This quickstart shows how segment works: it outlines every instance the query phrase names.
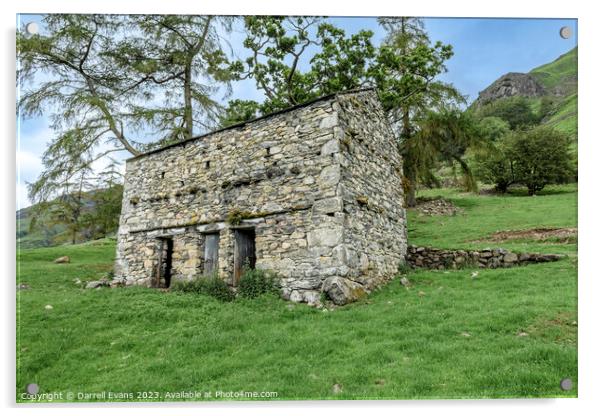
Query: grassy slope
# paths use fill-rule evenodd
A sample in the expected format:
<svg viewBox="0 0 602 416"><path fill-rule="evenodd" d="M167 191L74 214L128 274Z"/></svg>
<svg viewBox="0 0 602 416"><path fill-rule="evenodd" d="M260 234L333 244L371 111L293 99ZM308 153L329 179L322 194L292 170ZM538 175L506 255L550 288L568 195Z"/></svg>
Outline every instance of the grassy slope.
<svg viewBox="0 0 602 416"><path fill-rule="evenodd" d="M223 304L204 296L160 292L142 288L83 290L72 284L75 277L88 281L110 270L114 254L114 242L103 241L83 245L24 250L19 253L19 281L31 285L31 289L18 292L17 388L20 393L27 383L37 382L43 391L161 391L277 391L278 399L439 398L483 397L575 397L576 391L563 392L558 387L560 379L568 377L577 382L576 317L576 244L511 243L504 247L571 254L561 262L498 270L481 270L477 279L470 279L471 270L414 272L409 276L415 285L407 291L396 280L364 301L328 312L271 298ZM452 218L420 218L410 212L410 238L413 243L459 247L488 245L465 242L498 230L543 226L576 226L576 193L574 187L562 187L537 197L481 197L450 194L466 213ZM54 265L51 260L65 253L73 258L72 264ZM339 382L343 392L335 395L331 387Z"/></svg>
<svg viewBox="0 0 602 416"><path fill-rule="evenodd" d="M577 57L578 51L576 47L568 52L562 55L552 62L542 65L530 71L531 74L536 76L542 85L547 88L550 89L560 86L565 86L566 90L576 91L577 61Z"/></svg>
<svg viewBox="0 0 602 416"><path fill-rule="evenodd" d="M570 51L562 55L554 61L533 69L530 73L536 77L549 91L559 87L563 92L563 96L559 101L555 110L551 115L544 120L544 124L549 124L577 139L577 47Z"/></svg>

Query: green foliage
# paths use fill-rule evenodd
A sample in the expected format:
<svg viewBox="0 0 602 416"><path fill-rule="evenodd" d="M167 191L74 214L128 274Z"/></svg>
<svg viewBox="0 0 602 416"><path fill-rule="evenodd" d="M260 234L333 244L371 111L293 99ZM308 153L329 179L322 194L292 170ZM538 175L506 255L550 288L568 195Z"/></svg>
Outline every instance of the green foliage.
<svg viewBox="0 0 602 416"><path fill-rule="evenodd" d="M228 212L226 218L226 222L232 225L238 225L245 219L250 219L263 217L269 213L263 211L257 212L244 211L237 208L234 208Z"/></svg>
<svg viewBox="0 0 602 416"><path fill-rule="evenodd" d="M257 104L261 113L266 114L293 106L330 93L360 87L365 80L368 67L376 51L371 42L372 32L363 30L351 36L346 36L343 30L323 21L320 17L245 16L245 25L247 35L243 44L252 54L243 62L237 62L230 67L242 78L253 78L257 86L267 97L263 103ZM235 111L239 103L234 102L228 112ZM301 66L308 66L309 70L302 72Z"/></svg>
<svg viewBox="0 0 602 416"><path fill-rule="evenodd" d="M464 157L467 148L478 148L490 146L488 141L483 137L475 119L470 113L453 109L426 113L418 122L418 131L413 135L402 142L401 149L404 160L404 170L406 177L422 178L423 182L428 182L432 170L438 162L443 161L450 163L457 163L461 167L464 183L464 188L468 191L477 191L477 185L470 167Z"/></svg>
<svg viewBox="0 0 602 416"><path fill-rule="evenodd" d="M113 152L122 151L135 155L158 144L166 144L189 137L214 125L221 106L211 97L223 86L227 87L232 75L222 47L221 35L229 32L232 18L214 16L152 15L45 14L43 18L44 32L29 36L21 30L17 32L18 86L23 93L18 103L19 117L26 117L47 114L55 133L42 158L44 171L29 189L31 201L36 202L54 199L58 194L51 184L72 182L82 170ZM151 138L151 144L142 144L131 139L138 136Z"/></svg>
<svg viewBox="0 0 602 416"><path fill-rule="evenodd" d="M556 105L556 102L554 98L550 96L545 96L541 98L538 114L539 121L544 119L551 114L552 114L555 109Z"/></svg>
<svg viewBox="0 0 602 416"><path fill-rule="evenodd" d="M530 196L540 191L548 184L566 183L575 173L571 165L571 156L569 152L569 138L565 134L547 126L540 126L528 131L512 136L509 157L513 160L517 181L527 187Z"/></svg>
<svg viewBox="0 0 602 416"><path fill-rule="evenodd" d="M534 125L538 123L540 119L533 109L527 98L520 96L515 96L494 101L485 105L477 111L477 115L482 118L485 117L497 117L507 122L510 128L514 130Z"/></svg>
<svg viewBox="0 0 602 416"><path fill-rule="evenodd" d="M278 293L278 282L276 274L270 271L257 269L253 269L246 267L243 274L240 279L238 287L239 291L238 292L241 297L246 298L254 298L267 293Z"/></svg>
<svg viewBox="0 0 602 416"><path fill-rule="evenodd" d="M557 129L569 135L576 144L577 132L577 94L573 94L566 97L557 103L553 111L544 119L544 123Z"/></svg>
<svg viewBox="0 0 602 416"><path fill-rule="evenodd" d="M511 137L513 133L508 133L501 138L489 149L480 152L476 152L471 163L474 167L475 173L478 179L485 183L491 184L495 184L496 191L503 193L507 191L510 186L517 183L517 177L514 168L514 162L510 157Z"/></svg>
<svg viewBox="0 0 602 416"><path fill-rule="evenodd" d="M73 244L77 241L83 241L105 237L115 232L118 227L123 191L122 181L119 165L113 158L110 164L102 171L94 174L90 168L85 166L80 170L74 182L55 182L45 177L43 193L49 197L54 194L59 194L56 198L34 204L27 212L29 217L29 228L28 233L43 233L44 237L41 245L52 245L65 243L69 241ZM39 182L30 186L37 187Z"/></svg>
<svg viewBox="0 0 602 416"><path fill-rule="evenodd" d="M411 266L404 260L398 264L398 275L405 275L409 274L412 270Z"/></svg>
<svg viewBox="0 0 602 416"><path fill-rule="evenodd" d="M495 183L497 191L506 192L511 184L521 184L527 187L529 194L533 195L540 191L548 184L566 183L575 173L569 148L569 139L567 135L547 126L539 126L530 130L515 132L507 135L490 151L476 156L475 163L478 177L486 183Z"/></svg>
<svg viewBox="0 0 602 416"><path fill-rule="evenodd" d="M178 292L202 294L211 296L223 302L229 302L234 300L235 296L234 294L225 281L215 274L210 276L198 276L191 280L176 279L171 283L170 290Z"/></svg>
<svg viewBox="0 0 602 416"><path fill-rule="evenodd" d="M501 118L493 116L488 116L480 119L479 118L477 127L480 131L480 133L483 137L485 139L491 142L494 142L501 138L510 132L510 128L509 123Z"/></svg>
<svg viewBox="0 0 602 416"><path fill-rule="evenodd" d="M220 117L220 127L226 127L251 120L258 117L259 113L259 105L257 102L250 100L242 100L238 99L229 101L224 113Z"/></svg>

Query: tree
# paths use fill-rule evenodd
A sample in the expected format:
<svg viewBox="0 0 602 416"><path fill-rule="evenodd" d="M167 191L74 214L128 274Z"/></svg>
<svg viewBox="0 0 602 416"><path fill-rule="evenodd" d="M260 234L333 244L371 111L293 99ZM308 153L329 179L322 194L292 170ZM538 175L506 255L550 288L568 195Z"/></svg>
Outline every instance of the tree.
<svg viewBox="0 0 602 416"><path fill-rule="evenodd" d="M221 127L226 127L253 119L259 116L260 104L252 100L244 100L236 99L228 102L228 105L223 113L220 117L220 121L219 123Z"/></svg>
<svg viewBox="0 0 602 416"><path fill-rule="evenodd" d="M514 135L511 143L509 155L514 162L514 167L518 181L527 187L529 195L534 195L543 189L547 184L564 183L574 174L571 164L571 156L569 152L569 137L565 134L547 126L539 126L527 131Z"/></svg>
<svg viewBox="0 0 602 416"><path fill-rule="evenodd" d="M539 116L535 113L527 99L521 96L515 96L494 101L484 106L477 111L478 117L489 117L491 116L500 118L506 121L511 129L514 130L531 126L537 124L540 120Z"/></svg>
<svg viewBox="0 0 602 416"><path fill-rule="evenodd" d="M94 191L88 193L90 208L84 215L82 221L82 228L86 239L105 237L112 233L116 232L119 224L119 218L121 210L123 192L122 175L119 169L119 163L112 158L108 166L102 171L98 175Z"/></svg>
<svg viewBox="0 0 602 416"><path fill-rule="evenodd" d="M266 98L258 107L262 115L293 106L327 94L343 90L356 88L365 84L367 71L375 50L371 43L372 32L363 30L347 38L343 30L316 17L247 16L244 21L247 34L243 45L250 51L250 56L244 61L232 66L238 73L241 79L253 78L259 90L263 92ZM241 104L234 101L233 105Z"/></svg>
<svg viewBox="0 0 602 416"><path fill-rule="evenodd" d="M434 110L446 111L445 109L464 102L464 98L453 86L437 80L437 76L446 71L445 62L453 56L452 46L437 42L432 46L421 19L413 17L381 18L380 23L387 32L385 43L380 47L376 59L377 63L370 71L378 90L381 101L389 116L395 132L398 136L404 163L403 167L406 187L406 206L411 207L416 205L415 192L419 176L427 177L427 170L432 168L438 149L436 144L427 142L431 140L423 134L416 134L418 127L418 121Z"/></svg>
<svg viewBox="0 0 602 416"><path fill-rule="evenodd" d="M489 116L483 118L478 121L478 126L477 126L484 138L491 142L495 142L500 139L506 135L510 132L510 127L508 122L498 117Z"/></svg>
<svg viewBox="0 0 602 416"><path fill-rule="evenodd" d="M464 188L468 191L477 191L477 184L471 169L464 156L468 148L485 148L488 144L479 130L476 122L470 114L456 109L448 109L438 112L430 111L418 121L418 131L411 137L405 140L402 144L403 153L415 157L409 160L410 167L406 170L415 178L428 178L437 161L456 163L460 166L464 181Z"/></svg>
<svg viewBox="0 0 602 416"><path fill-rule="evenodd" d="M485 183L493 183L497 192L505 193L511 185L518 183L517 176L515 170L515 161L510 157L511 151L510 146L513 141L512 135L519 133L508 132L494 143L491 148L485 151L476 153L474 159L475 172L477 177Z"/></svg>
<svg viewBox="0 0 602 416"><path fill-rule="evenodd" d="M218 24L225 22L222 30L228 31L228 20L209 16L139 16L50 14L43 18L44 33L35 35L17 34L18 73L17 81L22 94L18 103L18 114L24 117L51 113L52 127L56 134L43 156L44 171L29 190L32 201L37 202L53 197L45 188L62 180L66 184L95 161L120 150L135 156L149 147L131 138L140 135L159 132L163 135L154 144L183 139L208 126L216 119L217 104L210 98L216 86L228 82L227 67L219 37Z"/></svg>
<svg viewBox="0 0 602 416"><path fill-rule="evenodd" d="M161 99L155 106L144 102L133 105L132 123L137 123L142 128L149 124L155 128L160 136L162 145L190 138L196 133L214 128L221 112L221 105L213 98L223 86L230 92L229 83L233 78L229 62L223 48L220 30L226 33L231 32L233 17L225 17L190 15L136 15L130 17L129 28L136 36L130 35L118 42L111 54L113 61L137 82L138 93L150 97Z"/></svg>
<svg viewBox="0 0 602 416"><path fill-rule="evenodd" d="M51 201L43 201L35 205L32 211L32 219L30 223L30 231L41 227L46 228L51 228L57 225L64 226L72 244L75 244L79 233L82 228L82 223L84 211L87 202L86 198L87 192L92 188L92 184L90 176L92 172L91 168L87 167L80 169L76 179L72 182L66 182L48 185L63 192L57 198Z"/></svg>
<svg viewBox="0 0 602 416"><path fill-rule="evenodd" d="M565 182L575 174L570 153L568 148L569 142L568 136L550 127L544 126L539 126L526 131L511 132L496 144L494 150L487 153L476 159L476 170L479 177L486 182L495 183L498 192L506 192L511 184L521 184L527 187L529 195L534 195L541 190L548 184L561 183Z"/></svg>

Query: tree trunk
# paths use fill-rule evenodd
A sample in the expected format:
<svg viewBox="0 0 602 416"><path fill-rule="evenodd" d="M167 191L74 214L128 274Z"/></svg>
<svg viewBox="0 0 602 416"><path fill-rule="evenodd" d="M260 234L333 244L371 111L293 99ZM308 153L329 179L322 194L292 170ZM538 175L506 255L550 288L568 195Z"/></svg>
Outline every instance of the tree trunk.
<svg viewBox="0 0 602 416"><path fill-rule="evenodd" d="M185 139L190 139L193 135L193 125L192 102L192 94L191 90L192 76L192 69L191 62L186 65L185 69L184 92L184 119L185 125L186 135Z"/></svg>
<svg viewBox="0 0 602 416"><path fill-rule="evenodd" d="M414 182L413 182L409 184L407 191L405 195L406 207L411 208L412 208L416 206L416 186Z"/></svg>
<svg viewBox="0 0 602 416"><path fill-rule="evenodd" d="M467 163L459 157L453 156L454 160L456 160L460 165L463 173L464 179L465 191L472 192L478 192L478 186L474 178L471 170Z"/></svg>

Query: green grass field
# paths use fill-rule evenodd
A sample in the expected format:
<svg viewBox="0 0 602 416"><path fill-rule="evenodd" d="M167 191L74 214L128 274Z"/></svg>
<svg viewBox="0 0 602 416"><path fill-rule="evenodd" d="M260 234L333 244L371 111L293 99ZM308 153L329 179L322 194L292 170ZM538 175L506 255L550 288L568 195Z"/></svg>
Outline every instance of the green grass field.
<svg viewBox="0 0 602 416"><path fill-rule="evenodd" d="M73 279L92 280L111 270L115 250L114 241L104 240L81 245L23 250L18 253L18 282L30 285L30 289L17 291L17 402L28 383L38 383L41 392L76 392L99 393L103 391L132 393L135 397L115 400L168 400L166 392L193 391L212 392L212 396L196 400L222 400L215 392L261 391L277 392L276 400L327 399L408 399L542 397L577 397L577 256L575 243L517 241L493 244L473 242L496 231L537 227L576 227L577 191L574 185L547 188L541 196L478 196L445 190L428 191L424 195L445 195L464 210L453 217L425 217L409 212L409 240L413 244L460 248L499 246L515 250L568 254L565 260L510 269L480 270L477 278L471 278L472 269L449 271L416 271L408 276L414 285L406 290L397 279L362 301L327 312L271 297L222 304L210 297L185 293L167 293L141 288L85 290L74 284ZM562 378L571 378L575 387L568 392L558 388ZM52 260L61 255L71 255L72 264L52 264ZM95 401L92 396L78 401Z"/></svg>

